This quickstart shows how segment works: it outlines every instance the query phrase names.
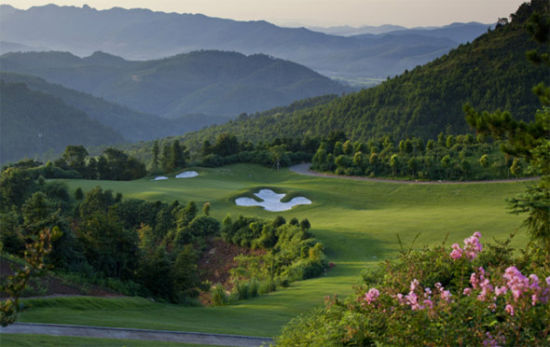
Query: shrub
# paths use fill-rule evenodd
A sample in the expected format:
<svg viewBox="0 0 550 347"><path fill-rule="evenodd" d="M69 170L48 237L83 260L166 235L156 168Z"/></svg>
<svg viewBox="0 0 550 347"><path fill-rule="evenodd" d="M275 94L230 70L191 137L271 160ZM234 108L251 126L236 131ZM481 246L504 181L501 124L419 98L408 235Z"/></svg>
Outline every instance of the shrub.
<svg viewBox="0 0 550 347"><path fill-rule="evenodd" d="M453 244L451 249L443 246L417 251L403 251L399 260L382 264L381 268L364 274L365 284L357 289L356 295L343 302L336 299L329 301L325 309L293 320L284 330L282 336L277 339L277 345L425 345L448 346L454 345L477 346L521 346L528 345L539 346L550 344L550 304L550 256L536 248L525 250L521 256L514 258L509 240L492 245L483 250L480 233L476 232L464 241L464 245Z"/></svg>
<svg viewBox="0 0 550 347"><path fill-rule="evenodd" d="M229 300L225 291L225 290L221 284L218 284L212 288L212 304L215 306L219 306L227 304Z"/></svg>

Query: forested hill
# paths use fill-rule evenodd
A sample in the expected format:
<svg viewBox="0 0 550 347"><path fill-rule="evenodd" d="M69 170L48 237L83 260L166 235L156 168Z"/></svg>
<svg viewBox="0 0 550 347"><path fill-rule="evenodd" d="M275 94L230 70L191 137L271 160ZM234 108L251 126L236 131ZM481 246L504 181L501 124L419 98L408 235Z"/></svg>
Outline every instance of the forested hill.
<svg viewBox="0 0 550 347"><path fill-rule="evenodd" d="M532 92L532 87L540 82L550 83L550 75L545 67L538 67L528 62L525 55L526 51L538 47L523 28L523 23L532 11L530 5L524 4L513 17L512 23L499 26L494 30L483 35L471 43L462 45L448 54L430 63L391 79L378 86L339 98L327 104L294 112L273 114L269 113L192 133L185 136L189 143L199 143L206 139L213 140L218 133L227 132L250 141L264 141L276 138L326 135L332 130L342 130L354 140L365 140L372 137L389 134L395 137L414 136L435 137L438 133L447 131L458 133L468 131L462 108L467 101L480 110L507 109L517 118L530 119L540 105L538 99Z"/></svg>
<svg viewBox="0 0 550 347"><path fill-rule="evenodd" d="M260 54L246 56L239 53L215 51L199 51L158 60L146 61L127 61L119 57L99 52L85 58L80 58L69 53L57 52L42 52L10 53L0 56L0 70L38 76L48 81L97 96L142 112L158 115L167 118L174 118L189 114L201 114L230 117L235 116L243 112L256 112L291 103L296 100L327 94L339 94L350 89L301 65Z"/></svg>
<svg viewBox="0 0 550 347"><path fill-rule="evenodd" d="M123 142L122 136L113 130L102 125L96 121L91 119L83 112L67 105L59 99L43 93L29 90L26 85L17 83L8 83L0 80L0 95L2 96L0 104L0 164L21 159L26 156L30 157L47 151L60 152L68 145L72 144L95 145L111 144Z"/></svg>
<svg viewBox="0 0 550 347"><path fill-rule="evenodd" d="M197 130L214 123L220 124L226 121L226 117L208 117L204 115L187 115L173 119L166 119L150 114L142 113L88 94L64 87L58 84L49 83L41 78L13 73L6 73L0 72L0 81L26 84L29 89L42 92L60 99L66 104L84 112L91 118L120 133L128 141L150 140L167 136L180 135L187 132Z"/></svg>

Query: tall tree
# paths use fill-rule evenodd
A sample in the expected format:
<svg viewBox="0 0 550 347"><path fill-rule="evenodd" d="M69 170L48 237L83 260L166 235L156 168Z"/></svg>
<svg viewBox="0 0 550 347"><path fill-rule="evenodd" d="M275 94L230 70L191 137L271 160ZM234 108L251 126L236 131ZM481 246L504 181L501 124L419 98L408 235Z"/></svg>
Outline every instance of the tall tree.
<svg viewBox="0 0 550 347"><path fill-rule="evenodd" d="M533 239L538 240L545 249L550 252L550 88L541 83L533 89L540 99L542 106L536 113L533 121L529 122L514 119L509 112L498 111L493 113L485 112L480 113L468 104L464 107L467 122L479 132L498 138L505 138L506 142L502 149L505 153L525 159L529 164L533 172L541 177L535 186L530 186L525 193L511 199L511 205L516 213L526 213L527 217L524 223ZM544 45L550 43L550 3L546 0L533 0L531 4L523 4L512 19L525 21L526 18L530 18L525 24L535 40ZM550 60L547 52L530 51L526 54L530 60L537 64L544 64L550 67Z"/></svg>
<svg viewBox="0 0 550 347"><path fill-rule="evenodd" d="M153 171L158 170L159 164L159 158L160 150L158 140L155 140L153 144L152 153L152 169Z"/></svg>

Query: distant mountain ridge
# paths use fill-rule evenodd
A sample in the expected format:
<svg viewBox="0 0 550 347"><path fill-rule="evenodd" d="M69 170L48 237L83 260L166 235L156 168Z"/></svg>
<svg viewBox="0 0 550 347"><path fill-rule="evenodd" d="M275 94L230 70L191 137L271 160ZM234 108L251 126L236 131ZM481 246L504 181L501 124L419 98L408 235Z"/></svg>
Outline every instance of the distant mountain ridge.
<svg viewBox="0 0 550 347"><path fill-rule="evenodd" d="M244 112L255 112L287 104L300 99L329 94L338 94L351 90L301 65L259 54L247 56L233 52L209 51L198 51L157 60L145 61L130 61L105 53L97 52L83 59L66 52L42 52L10 53L0 56L0 71L12 72L40 77L50 82L57 83L69 88L88 93L112 102L146 113L158 115L167 118L176 118L189 114L204 114L228 119Z"/></svg>
<svg viewBox="0 0 550 347"><path fill-rule="evenodd" d="M8 5L0 5L0 39L30 46L45 46L55 50L70 51L80 56L86 56L98 50L110 53L130 59L154 59L202 49L210 49L240 52L246 54L262 53L300 63L330 77L387 77L427 62L449 51L460 43L473 38L475 34L459 41L446 37L433 38L422 34L403 40L394 35L386 37L378 35L359 37L345 37L329 35L302 28L283 28L264 21L253 21L245 22L209 17L198 14L183 14L156 12L142 9L127 10L120 8L99 11L87 6L81 8L50 5L31 8L27 10L18 10ZM479 27L478 35L484 32L487 28ZM459 28L454 28L458 37Z"/></svg>

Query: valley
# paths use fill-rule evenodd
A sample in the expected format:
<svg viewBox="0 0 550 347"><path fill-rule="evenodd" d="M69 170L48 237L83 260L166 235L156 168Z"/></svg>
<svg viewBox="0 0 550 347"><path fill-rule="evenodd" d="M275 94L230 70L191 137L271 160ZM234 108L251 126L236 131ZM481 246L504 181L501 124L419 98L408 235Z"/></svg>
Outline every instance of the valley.
<svg viewBox="0 0 550 347"><path fill-rule="evenodd" d="M21 321L111 326L267 336L278 335L282 326L295 316L322 304L327 295L345 296L353 293L353 286L359 284L361 272L382 260L393 258L400 251L396 236L399 235L405 247L409 247L416 235L420 234L413 248L439 244L447 238L447 245L461 240L476 230L481 231L485 240L506 238L520 226L522 218L506 212L505 198L523 190L526 183L465 184L461 185L405 185L397 183L356 182L338 179L301 176L284 169L279 172L258 166L240 164L216 169L196 168L200 176L184 180L151 181L150 178L127 182L72 180L65 181L72 191L80 186L85 192L96 186L122 193L125 197L151 200L211 203L213 216L220 219L229 214L235 217L241 214L271 219L280 214L286 219L307 217L312 225L312 231L325 245L328 259L336 265L323 277L292 283L290 287L259 297L220 307L189 307L151 302L145 299L133 298L65 298L27 301L30 308L22 313ZM236 207L233 198L253 188L266 186L300 193L313 201L312 205L298 206L287 212L268 212L259 207ZM526 235L520 233L512 240L517 247L527 243Z"/></svg>
<svg viewBox="0 0 550 347"><path fill-rule="evenodd" d="M213 345L260 345L263 341L279 346L550 346L550 1L532 0L508 15L502 2L481 17L482 9L456 2L444 9L439 2L295 2L284 13L262 1L262 6L224 8L247 0L216 3L220 12L194 13L192 3L179 3L172 13L149 2L142 8L41 5L20 9L8 4L0 4L0 346L204 346ZM300 23L297 27L275 25L264 18Z"/></svg>

